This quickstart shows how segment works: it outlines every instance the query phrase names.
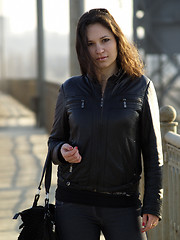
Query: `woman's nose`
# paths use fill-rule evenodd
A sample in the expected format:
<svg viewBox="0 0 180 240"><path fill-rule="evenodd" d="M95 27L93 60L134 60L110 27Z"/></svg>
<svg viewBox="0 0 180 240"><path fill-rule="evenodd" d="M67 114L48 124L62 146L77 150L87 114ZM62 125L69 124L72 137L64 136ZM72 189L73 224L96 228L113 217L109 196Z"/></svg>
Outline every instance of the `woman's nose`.
<svg viewBox="0 0 180 240"><path fill-rule="evenodd" d="M104 48L99 44L97 44L96 47L96 52L97 54L102 53L104 52Z"/></svg>

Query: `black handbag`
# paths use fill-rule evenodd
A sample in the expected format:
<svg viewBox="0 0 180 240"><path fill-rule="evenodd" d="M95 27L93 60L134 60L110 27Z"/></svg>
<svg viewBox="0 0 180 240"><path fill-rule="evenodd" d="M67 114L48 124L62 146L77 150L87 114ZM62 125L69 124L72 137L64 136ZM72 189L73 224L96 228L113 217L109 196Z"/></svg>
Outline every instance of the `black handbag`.
<svg viewBox="0 0 180 240"><path fill-rule="evenodd" d="M52 165L51 159L50 156L50 152L48 152L44 166L40 182L38 188L38 193L36 194L35 195L32 207L15 214L16 215L12 218L16 220L20 214L23 223L19 226L19 229L22 229L18 237L18 240L57 240L57 236L55 230L55 207L54 205L49 203L49 191L51 183ZM40 197L41 186L43 180L45 174L45 187L46 193L45 202L44 206L38 206L38 201Z"/></svg>

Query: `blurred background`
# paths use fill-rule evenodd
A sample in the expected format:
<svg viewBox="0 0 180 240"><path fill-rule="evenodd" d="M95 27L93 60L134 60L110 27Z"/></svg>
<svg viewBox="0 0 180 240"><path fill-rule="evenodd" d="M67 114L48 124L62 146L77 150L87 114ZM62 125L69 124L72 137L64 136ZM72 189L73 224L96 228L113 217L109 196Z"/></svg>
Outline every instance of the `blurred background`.
<svg viewBox="0 0 180 240"><path fill-rule="evenodd" d="M37 75L37 62L36 58L37 48L37 2L34 0L1 0L0 16L1 18L1 78L35 78ZM68 0L61 1L59 0L43 0L43 10L44 40L45 62L45 81L62 82L70 75L69 64L70 46L69 48L70 30L70 4ZM128 37L132 38L132 0L116 0L110 1L106 0L100 1L93 0L89 1L80 1L80 4L76 4L76 0L72 3L76 8L81 7L81 10L73 9L74 13L76 10L80 14L91 8L104 6L110 10Z"/></svg>
<svg viewBox="0 0 180 240"><path fill-rule="evenodd" d="M107 8L115 18L125 34L130 41L134 40L139 49L145 63L147 76L152 79L156 87L160 106L169 104L174 106L179 113L180 100L179 96L180 88L180 14L179 16L180 2L177 0L167 0L163 1L159 0L110 0L70 0L72 1L48 0L39 1L31 0L0 0L0 86L1 90L9 93L36 112L38 124L44 125L49 129L51 125L43 122L43 112L46 114L45 108L53 108L43 98L45 93L47 99L49 93L45 91L45 87L49 82L48 89L54 83L59 85L69 77L80 73L76 58L75 45L75 32L77 20L82 13L92 8L101 7ZM29 91L24 93L27 86ZM25 96L21 96L23 91Z"/></svg>

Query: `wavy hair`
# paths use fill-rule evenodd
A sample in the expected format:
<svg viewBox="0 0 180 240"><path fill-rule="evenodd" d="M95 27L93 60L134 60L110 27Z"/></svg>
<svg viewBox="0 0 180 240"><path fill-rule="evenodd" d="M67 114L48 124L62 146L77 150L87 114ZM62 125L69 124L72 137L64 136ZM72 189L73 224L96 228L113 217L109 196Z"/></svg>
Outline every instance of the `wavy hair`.
<svg viewBox="0 0 180 240"><path fill-rule="evenodd" d="M80 18L77 26L76 37L76 50L80 66L81 72L84 75L88 74L92 77L96 77L96 73L97 71L96 66L93 61L88 50L87 27L91 24L99 23L101 24L112 32L116 40L118 53L117 56L117 64L118 68L123 70L124 72L133 77L140 77L144 72L144 66L143 62L140 57L137 49L134 44L130 43L125 36L119 26L114 19L107 9L101 8L96 8L98 9L93 9L83 14Z"/></svg>

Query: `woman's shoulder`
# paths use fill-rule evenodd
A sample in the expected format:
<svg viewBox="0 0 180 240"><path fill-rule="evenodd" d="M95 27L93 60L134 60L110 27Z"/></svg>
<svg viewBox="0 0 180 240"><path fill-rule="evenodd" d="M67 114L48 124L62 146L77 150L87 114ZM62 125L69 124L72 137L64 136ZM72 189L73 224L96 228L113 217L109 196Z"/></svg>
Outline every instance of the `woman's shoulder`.
<svg viewBox="0 0 180 240"><path fill-rule="evenodd" d="M83 83L83 76L81 75L77 75L79 76L73 76L66 80L61 86L61 88L63 88L64 93L67 94L74 94L79 88Z"/></svg>
<svg viewBox="0 0 180 240"><path fill-rule="evenodd" d="M146 75L144 75L133 77L131 75L125 74L123 75L123 79L130 83L134 84L132 85L136 85L140 84L142 86L148 86L151 81Z"/></svg>
<svg viewBox="0 0 180 240"><path fill-rule="evenodd" d="M153 82L145 75L141 75L141 76L133 78L131 77L127 78L127 84L129 91L134 93L139 94L143 96L151 84Z"/></svg>
<svg viewBox="0 0 180 240"><path fill-rule="evenodd" d="M149 85L151 81L146 75L142 75L139 77L139 81L145 85Z"/></svg>
<svg viewBox="0 0 180 240"><path fill-rule="evenodd" d="M154 93L156 94L156 88L152 80L150 80L147 76L143 75L139 78L139 79L142 91L143 93L144 91L144 95L146 95L150 93L153 94L151 93L155 94Z"/></svg>
<svg viewBox="0 0 180 240"><path fill-rule="evenodd" d="M84 76L81 75L76 75L78 76L73 76L67 79L63 84L64 86L67 85L68 86L70 84L76 84L81 81L82 81L82 77Z"/></svg>
<svg viewBox="0 0 180 240"><path fill-rule="evenodd" d="M140 85L142 89L144 89L145 92L149 87L153 86L153 82L145 75L141 75L141 76L137 78L137 82L139 83L136 83Z"/></svg>

